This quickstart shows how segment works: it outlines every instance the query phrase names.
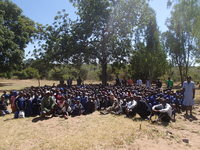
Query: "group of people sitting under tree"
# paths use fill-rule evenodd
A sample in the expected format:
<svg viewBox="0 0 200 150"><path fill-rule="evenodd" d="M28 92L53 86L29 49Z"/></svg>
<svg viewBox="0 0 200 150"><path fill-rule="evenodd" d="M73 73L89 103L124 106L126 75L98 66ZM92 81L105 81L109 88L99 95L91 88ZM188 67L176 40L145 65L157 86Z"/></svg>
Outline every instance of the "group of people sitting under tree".
<svg viewBox="0 0 200 150"><path fill-rule="evenodd" d="M157 86L148 87L144 84L136 85L138 84L128 85L110 85L104 86L100 84L79 85L74 85L68 86L62 83L65 86L58 85L38 87L33 87L27 88L21 91L11 91L9 94L5 92L1 97L0 105L1 115L5 115L9 113L7 107L9 102L11 106L12 113L14 113L14 118L34 116L40 115L40 117L45 117L49 116L54 117L58 116L62 117L66 119L70 116L75 117L75 116L84 115L90 114L97 110L100 111L100 114L106 114L110 113L112 114L119 115L123 114L127 117L132 118L137 114L143 119L151 119L153 115L157 115L159 121L163 121L168 122L175 117L175 112L181 112L183 103L183 90L178 90L175 92L170 88L163 90Z"/></svg>

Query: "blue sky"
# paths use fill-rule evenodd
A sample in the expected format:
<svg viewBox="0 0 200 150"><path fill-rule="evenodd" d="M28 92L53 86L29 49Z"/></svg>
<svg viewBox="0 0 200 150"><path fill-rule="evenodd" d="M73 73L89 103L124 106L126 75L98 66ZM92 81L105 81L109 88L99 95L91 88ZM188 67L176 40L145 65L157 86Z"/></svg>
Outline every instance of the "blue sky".
<svg viewBox="0 0 200 150"><path fill-rule="evenodd" d="M69 1L70 0L12 0L12 2L13 2L19 6L23 11L23 14L31 19L36 22L40 23L44 25L53 23L54 18L59 10L65 9L71 19L76 19L77 17L75 14L75 9ZM156 13L157 21L160 31L164 32L165 31L167 30L167 26L166 28L165 23L167 17L170 17L170 11L171 10L167 9L167 0L151 0L150 5L155 11ZM29 44L26 49L26 54L33 49L33 45L31 44Z"/></svg>

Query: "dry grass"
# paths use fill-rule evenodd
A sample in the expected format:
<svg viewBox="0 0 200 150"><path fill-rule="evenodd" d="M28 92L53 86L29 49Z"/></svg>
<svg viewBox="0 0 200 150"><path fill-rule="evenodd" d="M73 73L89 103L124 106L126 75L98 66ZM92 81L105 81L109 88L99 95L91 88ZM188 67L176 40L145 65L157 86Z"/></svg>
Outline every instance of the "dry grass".
<svg viewBox="0 0 200 150"><path fill-rule="evenodd" d="M38 80L14 80L15 79L10 80L4 79L0 79L0 91L7 90L17 90L22 89L26 87L34 86L38 86L39 84L38 85ZM41 85L41 86L48 85L53 85L53 83L57 84L60 82L56 81L46 80L42 80L40 81Z"/></svg>
<svg viewBox="0 0 200 150"><path fill-rule="evenodd" d="M49 150L83 150L87 149L91 150L98 149L96 150L107 149L138 149L142 150L145 149L150 150L163 148L162 149L190 149L196 150L200 148L199 139L200 141L200 132L199 121L193 122L183 120L182 117L178 121L167 126L156 124L152 124L147 121L140 121L137 117L135 120L124 118L123 116L103 115L99 115L99 111L91 115L77 117L66 120L62 118L50 118L46 120L41 120L32 117L23 119L11 119L12 115L5 116L0 118L0 137L1 141L0 148L2 150L6 149L13 150L36 150L40 149ZM187 145L182 142L182 138L188 138L191 142ZM166 135L168 131L172 132L172 135Z"/></svg>
<svg viewBox="0 0 200 150"><path fill-rule="evenodd" d="M24 87L39 86L38 82L39 81L34 79L30 80L21 80L9 79L11 80L5 79L0 79L0 92L1 92L5 90L18 90L26 88ZM52 85L55 83L55 85L59 84L59 81L51 80L40 80L40 86L49 85L51 86ZM87 84L98 84L101 82L99 81L88 80L83 83ZM73 81L73 84L76 84L76 81Z"/></svg>
<svg viewBox="0 0 200 150"><path fill-rule="evenodd" d="M15 119L9 119L12 117L10 115L0 119L0 125L1 123L0 132L0 139L5 142L0 144L0 149L30 149L34 150L41 149L68 149L72 150L97 149L107 149L114 148L112 149L124 148L128 145L132 143L137 138L144 136L142 133L149 130L145 127L149 122L134 122L130 119L126 119L122 116L116 116L108 115L102 116L96 111L93 115L83 116L73 118L69 118L69 120L65 120L62 118L53 118L46 120L34 122L37 120L35 118ZM140 123L142 127L140 128Z"/></svg>
<svg viewBox="0 0 200 150"><path fill-rule="evenodd" d="M200 107L196 105L194 114L198 119L193 121L189 120L185 120L182 114L177 116L177 121L169 124L168 126L159 124L152 124L147 121L142 121L137 118L133 120L132 119L124 118L124 116L104 115L100 115L98 111L90 115L77 117L66 120L62 118L50 118L46 120L42 120L33 117L21 119L13 119L13 113L4 117L0 117L0 150L52 150L83 150L87 149L96 150L106 149L110 150L114 149L147 150L153 150L157 149L170 150L174 149L179 150L196 150L200 149ZM1 90L16 89L20 89L29 86L37 86L37 81L33 80L1 80L1 83L8 83L11 85L0 87ZM59 82L53 81L41 81L42 85L46 84L51 85ZM183 137L189 139L189 143L187 144L182 141ZM199 89L196 93L198 98L200 97L200 92ZM169 130L172 134L166 134Z"/></svg>

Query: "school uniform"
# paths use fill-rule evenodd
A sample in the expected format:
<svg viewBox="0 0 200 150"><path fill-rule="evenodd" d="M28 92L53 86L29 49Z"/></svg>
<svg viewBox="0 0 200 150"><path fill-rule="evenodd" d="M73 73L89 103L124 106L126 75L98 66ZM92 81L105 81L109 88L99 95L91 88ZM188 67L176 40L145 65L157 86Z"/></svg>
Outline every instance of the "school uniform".
<svg viewBox="0 0 200 150"><path fill-rule="evenodd" d="M14 115L14 118L18 118L18 115L20 111L24 111L25 113L25 107L26 109L25 105L26 106L24 97L18 97L15 101L16 111Z"/></svg>
<svg viewBox="0 0 200 150"><path fill-rule="evenodd" d="M0 115L4 115L3 116L10 113L7 109L7 105L5 101L0 101Z"/></svg>
<svg viewBox="0 0 200 150"><path fill-rule="evenodd" d="M171 108L170 104L166 103L165 107L163 104L159 104L152 107L152 110L158 110L160 111L155 113L159 116L159 118L162 120L160 121L169 122L171 120L172 114L172 106Z"/></svg>

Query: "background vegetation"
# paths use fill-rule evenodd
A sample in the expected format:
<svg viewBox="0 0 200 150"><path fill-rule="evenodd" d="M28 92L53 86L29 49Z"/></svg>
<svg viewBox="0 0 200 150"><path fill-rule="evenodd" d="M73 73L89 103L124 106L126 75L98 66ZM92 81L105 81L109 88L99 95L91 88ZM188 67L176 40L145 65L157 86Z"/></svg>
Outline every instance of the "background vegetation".
<svg viewBox="0 0 200 150"><path fill-rule="evenodd" d="M77 10L77 20L72 21L64 9L55 14L54 22L50 25L44 26L31 20L25 16L20 8L9 0L0 0L0 77L10 78L29 79L35 78L38 79L64 80L70 77L74 79L80 76L84 79L100 80L104 84L118 76L121 78L129 78L146 80L147 78L153 80L160 78L164 80L169 76L175 81L179 81L182 83L187 75L191 75L195 81L199 81L198 73L199 73L198 67L192 67L197 62L199 62L200 50L200 25L199 21L200 11L200 4L198 0L168 0L168 7L171 7L171 17L166 20L168 30L162 34L159 30L157 24L155 11L149 5L149 0L98 0L94 1L86 0L69 0ZM28 59L24 58L24 49L29 42L35 43L35 48L33 51L34 59Z"/></svg>

